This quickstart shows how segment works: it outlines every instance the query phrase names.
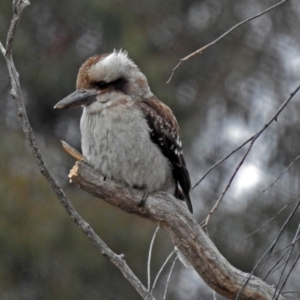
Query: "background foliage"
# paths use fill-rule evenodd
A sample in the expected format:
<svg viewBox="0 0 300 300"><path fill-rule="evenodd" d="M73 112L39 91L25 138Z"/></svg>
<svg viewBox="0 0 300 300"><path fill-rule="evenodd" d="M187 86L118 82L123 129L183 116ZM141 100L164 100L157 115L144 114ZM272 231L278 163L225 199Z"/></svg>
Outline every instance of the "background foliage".
<svg viewBox="0 0 300 300"><path fill-rule="evenodd" d="M145 283L147 253L154 226L148 222L125 214L90 196L68 183L67 175L73 161L64 154L59 141L61 139L80 149L79 121L81 110L53 111L54 104L74 90L77 70L88 56L121 48L125 49L146 75L153 92L173 109L180 124L186 159L194 184L208 168L261 128L299 83L300 63L299 19L300 7L297 1L290 1L267 14L237 29L217 44L183 64L176 72L170 84L165 84L178 59L209 43L237 23L273 5L276 1L219 1L215 0L205 1L182 0L166 1L60 1L33 0L30 7L25 10L14 44L14 60L19 71L29 117L48 166L65 188L78 210L115 252L124 253L129 264ZM9 96L10 83L4 60L0 60L0 90L1 98L0 121L0 299L141 299L117 270L104 258L73 224L58 203L49 187L39 173L22 135L13 100ZM297 95L272 127L260 137L226 197L209 224L209 234L223 255L235 266L244 271L250 271L274 238L293 207L288 207L282 214L256 234L245 238L250 233L270 218L285 204L300 193L298 162L272 188L255 200L256 195L270 184L275 177L294 160L300 151L299 120L299 96ZM197 219L201 222L226 185L243 153L239 152L217 168L194 190L192 196ZM169 299L208 299L212 299L212 293L193 271L185 269L178 263L171 281ZM168 236L161 231L154 247L153 276L172 248ZM0 38L4 42L11 18L11 1L5 0L0 3ZM284 233L279 246L289 245L293 238L299 221L299 211ZM300 268L298 263L286 287L287 291L298 289ZM154 295L161 297L167 274L165 272ZM275 284L280 272L275 272L269 279L269 283ZM295 256L300 251L299 243L295 249Z"/></svg>

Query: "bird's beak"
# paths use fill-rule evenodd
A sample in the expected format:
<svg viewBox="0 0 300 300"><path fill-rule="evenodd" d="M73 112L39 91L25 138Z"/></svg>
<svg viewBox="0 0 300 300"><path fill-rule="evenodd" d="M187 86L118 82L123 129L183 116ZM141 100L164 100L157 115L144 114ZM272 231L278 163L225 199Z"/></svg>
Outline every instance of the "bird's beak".
<svg viewBox="0 0 300 300"><path fill-rule="evenodd" d="M72 93L57 103L54 107L54 109L64 109L76 107L83 105L87 105L95 101L96 101L96 96L102 93L96 90L88 90L90 91L84 90L76 90L76 91Z"/></svg>

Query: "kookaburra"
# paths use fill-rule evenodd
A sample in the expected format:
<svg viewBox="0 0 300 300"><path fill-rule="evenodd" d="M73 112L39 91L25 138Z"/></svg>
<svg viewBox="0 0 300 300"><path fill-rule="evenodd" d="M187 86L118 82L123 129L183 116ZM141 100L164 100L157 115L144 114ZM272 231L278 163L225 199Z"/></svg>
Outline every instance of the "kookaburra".
<svg viewBox="0 0 300 300"><path fill-rule="evenodd" d="M85 160L106 178L134 188L144 189L148 193L162 191L172 194L178 199L186 201L189 211L193 211L189 194L191 187L190 178L183 155L178 123L170 108L157 99L152 93L148 85L147 79L134 62L128 57L127 52L121 51L89 57L79 70L76 86L76 91L57 103L54 108L61 109L83 106L83 112L80 123L82 148L82 152Z"/></svg>

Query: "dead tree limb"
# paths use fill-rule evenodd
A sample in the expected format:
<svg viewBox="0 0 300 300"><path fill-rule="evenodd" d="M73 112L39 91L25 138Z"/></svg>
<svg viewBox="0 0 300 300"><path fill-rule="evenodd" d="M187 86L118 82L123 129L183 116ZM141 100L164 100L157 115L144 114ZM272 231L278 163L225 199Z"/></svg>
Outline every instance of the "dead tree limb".
<svg viewBox="0 0 300 300"><path fill-rule="evenodd" d="M81 188L94 196L102 199L128 213L132 213L155 223L169 233L173 242L186 257L204 281L214 290L228 299L235 299L241 290L245 281L247 280L248 274L241 271L232 266L220 253L212 242L204 232L201 227L192 215L182 206L180 202L170 195L159 193L149 195L143 208L138 206L143 194L141 191L124 187L113 182L101 180L101 175L90 166L83 161L78 161L70 172L69 178ZM252 275L246 286L240 294L238 299L243 300L267 300L271 299L275 292L274 288L266 283L261 279ZM282 300L287 299L283 296L279 295L278 299Z"/></svg>

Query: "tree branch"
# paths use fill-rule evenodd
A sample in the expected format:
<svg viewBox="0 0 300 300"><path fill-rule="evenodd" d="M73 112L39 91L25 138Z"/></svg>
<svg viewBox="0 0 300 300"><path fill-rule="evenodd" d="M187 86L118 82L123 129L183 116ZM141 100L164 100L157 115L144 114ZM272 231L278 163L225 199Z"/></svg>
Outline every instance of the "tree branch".
<svg viewBox="0 0 300 300"><path fill-rule="evenodd" d="M254 19L259 17L268 12L272 10L285 2L289 1L287 0L283 0L278 3L259 13L235 25L216 39L208 44L190 54L185 57L180 59L178 64L172 69L172 72L170 77L166 83L168 84L171 80L176 70L181 64L189 59L194 56L200 54L205 50L219 41L234 30L244 24Z"/></svg>
<svg viewBox="0 0 300 300"><path fill-rule="evenodd" d="M235 299L241 290L239 297L240 300L266 300L271 298L275 291L273 287L269 285L259 278L252 275L246 287L242 290L243 284L248 277L247 273L242 272L230 265L228 261L222 256L194 218L183 206L180 202L170 195L159 193L149 195L143 208L138 206L144 192L137 190L126 188L113 182L100 180L101 175L85 162L81 161L76 163L72 170L70 171L69 178L81 188L94 196L102 199L128 213L132 213L155 223L169 233L173 242L186 257L204 281L213 289L220 294L229 299ZM281 295L277 298L281 300L287 299Z"/></svg>
<svg viewBox="0 0 300 300"><path fill-rule="evenodd" d="M30 2L27 0L13 0L13 17L10 26L7 36L6 47L6 57L8 58L11 56L12 52L12 48L16 31L22 15L23 11L26 7L30 5Z"/></svg>
<svg viewBox="0 0 300 300"><path fill-rule="evenodd" d="M100 238L93 230L89 224L80 216L71 203L64 192L55 179L44 162L28 119L22 96L19 76L14 64L11 51L17 27L21 17L22 12L29 3L27 0L15 0L13 3L13 10L14 14L11 23L7 39L6 50L0 42L0 49L6 61L12 86L11 95L16 101L20 121L28 143L34 157L43 176L44 176L55 193L60 203L65 209L74 223L82 230L104 256L106 256L121 272L124 276L144 299L154 300L154 297L150 294L126 263L123 255L118 255L111 250ZM76 158L76 150L73 153Z"/></svg>
<svg viewBox="0 0 300 300"><path fill-rule="evenodd" d="M272 122L277 121L279 115L293 98L300 90L300 83L296 88L282 104L279 108L270 119L260 130L241 145L224 158L222 159L207 171L203 177L194 185L192 189L194 189L207 175L211 171L216 167L222 162L230 156L249 142L250 142L249 146L241 160L235 170L224 190L221 195L217 200L213 207L210 211L208 215L202 223L203 226L207 226L210 219L212 215L217 209L219 205L223 199L227 191L230 187L232 182L251 150L253 146L256 141L265 130L270 126Z"/></svg>

